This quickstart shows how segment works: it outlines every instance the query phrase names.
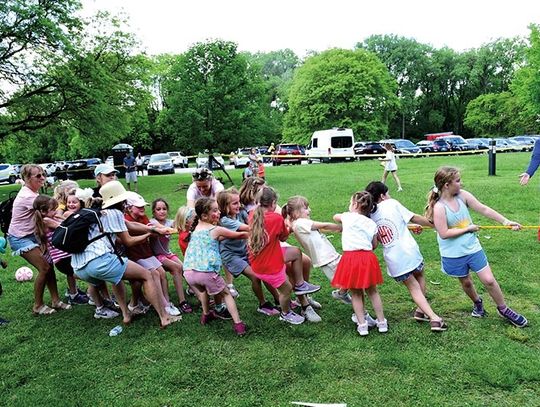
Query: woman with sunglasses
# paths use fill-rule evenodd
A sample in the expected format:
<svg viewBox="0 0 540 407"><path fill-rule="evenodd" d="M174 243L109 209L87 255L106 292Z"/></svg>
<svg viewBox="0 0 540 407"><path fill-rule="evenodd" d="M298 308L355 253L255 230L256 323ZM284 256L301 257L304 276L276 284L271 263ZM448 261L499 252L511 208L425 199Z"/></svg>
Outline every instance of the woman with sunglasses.
<svg viewBox="0 0 540 407"><path fill-rule="evenodd" d="M33 313L39 315L49 315L61 309L70 309L71 306L60 301L54 269L48 260L44 257L34 233L35 228L33 203L45 181L45 174L40 166L33 164L26 164L21 169L21 174L24 184L14 200L12 218L8 231L8 239L13 255L20 255L31 265L37 269L38 273L34 283L34 298ZM51 295L52 307L47 306L44 302L44 293L46 285Z"/></svg>
<svg viewBox="0 0 540 407"><path fill-rule="evenodd" d="M207 197L216 199L218 193L225 189L222 183L213 177L212 171L206 168L199 168L192 174L193 182L188 189L186 197L187 199L187 206L193 208L195 207L195 201L200 198Z"/></svg>

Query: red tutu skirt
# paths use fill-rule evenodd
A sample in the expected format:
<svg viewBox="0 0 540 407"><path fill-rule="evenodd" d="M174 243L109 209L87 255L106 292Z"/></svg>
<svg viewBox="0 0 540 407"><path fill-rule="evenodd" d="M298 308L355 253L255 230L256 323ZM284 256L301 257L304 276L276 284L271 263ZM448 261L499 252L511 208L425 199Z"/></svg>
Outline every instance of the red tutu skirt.
<svg viewBox="0 0 540 407"><path fill-rule="evenodd" d="M344 251L335 273L331 286L342 289L363 289L383 283L383 279L381 270L376 255L371 251L358 250L354 251Z"/></svg>

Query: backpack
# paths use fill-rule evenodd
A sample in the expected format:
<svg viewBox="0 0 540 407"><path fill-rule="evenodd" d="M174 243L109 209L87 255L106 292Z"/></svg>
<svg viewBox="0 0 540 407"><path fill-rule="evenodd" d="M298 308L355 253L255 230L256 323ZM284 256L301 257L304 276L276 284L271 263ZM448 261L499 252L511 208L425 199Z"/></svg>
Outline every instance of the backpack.
<svg viewBox="0 0 540 407"><path fill-rule="evenodd" d="M109 234L104 232L103 226L100 219L100 210L83 208L78 212L71 215L67 218L54 230L51 241L51 244L58 249L71 254L83 252L90 243L107 236L112 244L112 240ZM97 224L101 233L93 238L88 240L90 226Z"/></svg>
<svg viewBox="0 0 540 407"><path fill-rule="evenodd" d="M12 217L13 204L16 197L18 191L13 191L9 193L8 198L0 203L0 230L6 235L8 232Z"/></svg>

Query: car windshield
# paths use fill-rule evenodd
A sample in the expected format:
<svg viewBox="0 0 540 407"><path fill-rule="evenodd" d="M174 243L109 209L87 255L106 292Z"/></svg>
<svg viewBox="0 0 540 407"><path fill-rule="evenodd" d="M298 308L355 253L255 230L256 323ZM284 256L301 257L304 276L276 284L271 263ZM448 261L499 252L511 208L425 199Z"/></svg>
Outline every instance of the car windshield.
<svg viewBox="0 0 540 407"><path fill-rule="evenodd" d="M283 145L279 147L281 150L290 151L298 151L299 149L300 148L296 145Z"/></svg>
<svg viewBox="0 0 540 407"><path fill-rule="evenodd" d="M0 164L0 170L4 170L10 167L9 166L8 164L7 164Z"/></svg>
<svg viewBox="0 0 540 407"><path fill-rule="evenodd" d="M395 142L396 147L400 148L417 147L409 140L400 140Z"/></svg>
<svg viewBox="0 0 540 407"><path fill-rule="evenodd" d="M168 152L169 156L174 157L179 156L179 153L175 152L169 152L169 154Z"/></svg>
<svg viewBox="0 0 540 407"><path fill-rule="evenodd" d="M155 162L167 160L171 160L169 159L171 158L169 154L155 154L150 157L150 162Z"/></svg>

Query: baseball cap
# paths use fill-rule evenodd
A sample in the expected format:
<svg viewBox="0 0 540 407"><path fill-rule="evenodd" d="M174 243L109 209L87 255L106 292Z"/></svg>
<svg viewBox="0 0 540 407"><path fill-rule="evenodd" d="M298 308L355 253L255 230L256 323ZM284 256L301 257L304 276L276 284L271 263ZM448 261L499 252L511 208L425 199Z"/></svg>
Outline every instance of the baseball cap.
<svg viewBox="0 0 540 407"><path fill-rule="evenodd" d="M126 202L128 206L142 207L150 204L146 202L142 196L137 193L129 191L128 191L126 197L127 195Z"/></svg>
<svg viewBox="0 0 540 407"><path fill-rule="evenodd" d="M113 167L107 164L100 164L98 165L97 165L94 171L94 176L96 177L101 174L107 174L116 173L120 172Z"/></svg>

